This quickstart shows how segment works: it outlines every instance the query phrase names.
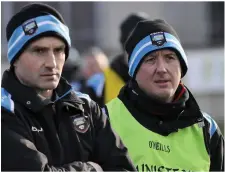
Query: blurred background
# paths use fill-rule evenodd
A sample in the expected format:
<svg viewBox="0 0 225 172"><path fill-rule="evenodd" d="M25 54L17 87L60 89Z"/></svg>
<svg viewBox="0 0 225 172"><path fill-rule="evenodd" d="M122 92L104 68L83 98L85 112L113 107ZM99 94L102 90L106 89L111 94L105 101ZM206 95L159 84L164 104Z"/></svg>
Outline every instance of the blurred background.
<svg viewBox="0 0 225 172"><path fill-rule="evenodd" d="M119 28L122 21L132 12L145 12L153 19L160 18L164 19L174 27L178 34L188 57L189 67L188 72L183 81L194 94L202 110L211 114L220 126L222 131L224 131L224 2L133 2L58 2L44 2L54 7L61 13L65 20L67 25L70 29L72 45L75 49L71 51L70 56L74 56L75 60L69 63L75 63L79 67L82 63L83 54L87 54L87 50L93 46L100 48L105 54L109 60L121 51L121 46L119 42L120 32ZM6 1L1 3L1 72L8 68L7 55L7 42L5 34L5 28L10 18L25 5L30 2L12 2ZM76 56L77 52L82 56Z"/></svg>

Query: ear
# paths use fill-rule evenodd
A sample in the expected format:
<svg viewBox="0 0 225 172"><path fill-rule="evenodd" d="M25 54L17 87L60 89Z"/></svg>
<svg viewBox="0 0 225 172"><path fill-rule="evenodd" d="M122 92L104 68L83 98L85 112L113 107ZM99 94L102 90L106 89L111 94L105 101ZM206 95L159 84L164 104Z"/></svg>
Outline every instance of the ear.
<svg viewBox="0 0 225 172"><path fill-rule="evenodd" d="M18 60L15 60L14 64L13 62L13 67L17 67L18 63Z"/></svg>

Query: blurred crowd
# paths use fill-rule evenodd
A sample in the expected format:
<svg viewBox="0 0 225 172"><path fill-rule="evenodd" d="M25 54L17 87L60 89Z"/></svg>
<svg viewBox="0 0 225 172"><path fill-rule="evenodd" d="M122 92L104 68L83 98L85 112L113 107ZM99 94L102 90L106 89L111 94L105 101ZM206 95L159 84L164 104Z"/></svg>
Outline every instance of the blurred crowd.
<svg viewBox="0 0 225 172"><path fill-rule="evenodd" d="M75 46L71 48L69 56L65 64L63 71L62 76L68 80L75 90L87 94L102 107L107 103L118 95L119 91L122 87L130 78L128 71L128 67L127 56L124 49L124 45L132 30L138 22L143 20L147 20L149 16L143 12L130 13L120 24L120 27L118 28L120 32L120 37L117 44L120 44L121 50L115 57L109 57L100 47L94 46L90 47L82 53L79 53Z"/></svg>

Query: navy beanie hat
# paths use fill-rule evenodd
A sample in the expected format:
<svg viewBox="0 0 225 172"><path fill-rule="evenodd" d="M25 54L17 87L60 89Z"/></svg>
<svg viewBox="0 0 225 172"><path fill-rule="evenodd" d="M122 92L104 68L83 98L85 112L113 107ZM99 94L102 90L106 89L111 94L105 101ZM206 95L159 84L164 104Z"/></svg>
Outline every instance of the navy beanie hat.
<svg viewBox="0 0 225 172"><path fill-rule="evenodd" d="M8 43L8 60L11 65L24 50L28 44L37 39L43 36L54 36L59 38L65 42L66 46L65 53L67 58L69 54L69 49L71 45L71 42L69 34L69 29L65 24L64 20L61 15L57 10L50 6L46 4L40 3L33 3L25 6L16 14L12 17L8 24L6 28L6 35Z"/></svg>
<svg viewBox="0 0 225 172"><path fill-rule="evenodd" d="M186 55L183 49L178 36L174 29L165 20L157 19L152 21L150 20L140 21L136 26L127 40L125 44L125 49L128 55L129 75L134 78L141 63L143 58L148 54L153 51L167 48L174 50L178 56L181 66L182 74L182 78L186 73L188 68L188 64Z"/></svg>

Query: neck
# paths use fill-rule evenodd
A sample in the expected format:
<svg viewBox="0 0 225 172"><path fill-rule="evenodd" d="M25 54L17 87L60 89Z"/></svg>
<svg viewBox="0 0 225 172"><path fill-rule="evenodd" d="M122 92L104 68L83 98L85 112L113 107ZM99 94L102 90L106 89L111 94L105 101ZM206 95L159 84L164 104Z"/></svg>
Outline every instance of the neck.
<svg viewBox="0 0 225 172"><path fill-rule="evenodd" d="M174 96L174 95L170 97L161 97L157 95L151 95L146 92L142 90L144 92L152 99L154 100L154 99L159 102L164 103L172 103Z"/></svg>
<svg viewBox="0 0 225 172"><path fill-rule="evenodd" d="M51 99L53 92L53 90L49 90L37 89L38 88L35 89L37 93L45 98ZM17 78L20 82L21 83L26 86L31 87L31 85L26 82L22 79L21 78L16 71L15 74Z"/></svg>
<svg viewBox="0 0 225 172"><path fill-rule="evenodd" d="M37 90L37 93L47 99L51 99L53 94L53 90Z"/></svg>
<svg viewBox="0 0 225 172"><path fill-rule="evenodd" d="M184 108L185 106L185 102L187 101L188 97L188 92L185 91L185 94L181 94L183 95L177 100L175 102L171 96L170 101L169 100L165 101L165 99L160 98L153 96L146 95L138 86L138 85L135 81L131 81L128 86L129 90L132 90L126 93L129 94L129 99L133 101L131 102L134 102L135 107L137 107L139 111L148 114L161 115L170 115L175 116L179 114ZM179 87L176 94L175 92L175 98L177 93L178 94L182 91L182 87L180 85Z"/></svg>

